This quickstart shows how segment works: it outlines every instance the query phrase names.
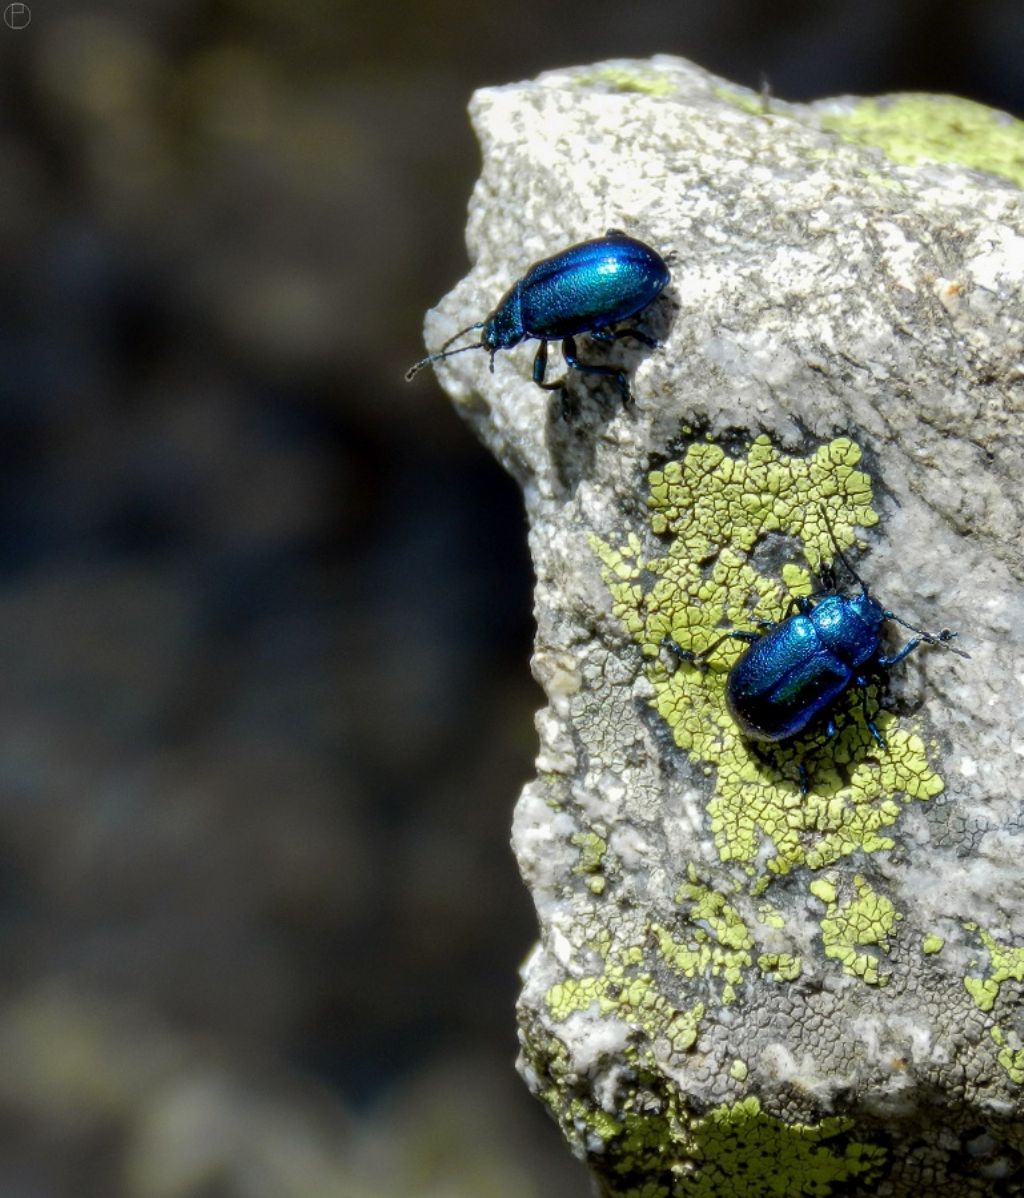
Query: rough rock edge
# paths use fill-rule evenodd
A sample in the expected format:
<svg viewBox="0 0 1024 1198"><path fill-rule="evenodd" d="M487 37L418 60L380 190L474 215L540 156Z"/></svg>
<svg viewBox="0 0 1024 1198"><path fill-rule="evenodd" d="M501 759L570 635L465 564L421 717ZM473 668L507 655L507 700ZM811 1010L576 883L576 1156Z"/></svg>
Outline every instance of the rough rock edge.
<svg viewBox="0 0 1024 1198"><path fill-rule="evenodd" d="M427 321L428 346L482 317L531 260L616 225L678 255L670 297L651 317L665 349L626 355L639 403L625 414L590 381L571 380L581 415L569 425L529 379L530 348L498 354L492 376L482 353L445 362L439 377L487 445L523 484L538 582L535 673L547 691L537 777L517 805L513 843L538 910L542 940L524 968L521 1071L610 1195L707 1195L757 1192L911 1194L1024 1193L1021 854L1022 657L1021 420L1024 395L1024 206L1018 185L1024 144L1020 123L949 98L846 99L802 107L766 100L673 58L555 71L532 83L485 90L472 101L485 164L471 204L468 238L474 269ZM896 801L891 820L827 863L803 851L780 876L765 865L780 846L761 827L745 860L709 814L723 770L679 749L695 735L671 706L652 709L672 683L650 637L645 568L682 544L670 520L656 534L647 507L654 469L715 442L738 460L751 461L757 435L768 435L772 477L838 442L837 463L867 477L871 497L859 516L862 571L887 605L918 623L959 627L972 661L918 653L893 685L892 703L945 789ZM800 525L760 539L752 563L771 584L818 542ZM920 112L962 104L943 136ZM816 501L842 487L827 470L808 492ZM776 783L780 809L804 810L790 783ZM903 136L892 137L900 107L915 114ZM669 623L689 621L689 606L668 611ZM885 118L874 148L870 112ZM866 536L866 510L881 520Z"/></svg>

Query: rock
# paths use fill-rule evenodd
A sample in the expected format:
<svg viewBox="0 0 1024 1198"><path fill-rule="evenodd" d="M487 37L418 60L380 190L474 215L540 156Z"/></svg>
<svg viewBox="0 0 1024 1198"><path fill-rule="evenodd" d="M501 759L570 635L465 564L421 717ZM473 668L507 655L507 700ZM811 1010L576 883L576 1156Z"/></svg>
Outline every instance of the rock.
<svg viewBox="0 0 1024 1198"><path fill-rule="evenodd" d="M536 774L517 804L512 841L540 918L540 941L523 969L520 1070L609 1196L878 1194L1024 1194L1024 789L1024 592L1022 411L1024 407L1024 124L951 97L909 96L790 105L740 89L676 58L550 72L534 82L480 91L471 106L485 160L469 213L470 274L427 319L428 347L483 318L531 262L616 226L673 255L673 283L642 320L664 346L581 344L583 360L627 363L637 404L624 411L607 379L569 373L573 419L531 381L532 342L496 355L465 353L438 366L439 379L487 446L523 485L537 578L535 674L546 690ZM723 629L782 619L794 594L809 593L840 545L881 603L915 627L958 630L964 656L925 645L869 687L866 706L888 742L876 747L854 689L839 704L835 739L818 728L793 743L756 750L741 738L723 703L724 674L745 646L727 640L702 669L672 659L663 636L700 650ZM912 635L890 622L888 652Z"/></svg>

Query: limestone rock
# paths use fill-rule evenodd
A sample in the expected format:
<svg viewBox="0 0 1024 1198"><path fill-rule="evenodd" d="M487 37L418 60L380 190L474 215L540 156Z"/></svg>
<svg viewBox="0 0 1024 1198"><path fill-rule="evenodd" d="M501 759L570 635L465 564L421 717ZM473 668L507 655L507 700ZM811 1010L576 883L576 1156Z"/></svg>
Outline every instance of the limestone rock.
<svg viewBox="0 0 1024 1198"><path fill-rule="evenodd" d="M1020 533L1024 511L1024 125L953 98L915 96L794 106L747 92L674 58L571 69L479 93L471 105L485 160L468 218L472 271L427 319L428 347L484 317L532 261L617 226L673 256L673 283L642 320L664 347L580 345L584 360L627 363L637 403L625 411L607 380L569 372L573 419L531 381L531 342L495 356L468 352L439 365L439 378L476 431L524 487L537 580L535 674L546 690L536 774L518 800L512 841L539 915L540 942L523 969L520 1070L610 1196L1024 1194L1024 550ZM757 750L741 738L722 701L725 673L744 645L727 641L701 670L672 658L661 638L700 650L722 630L783 618L793 595L809 592L839 543L880 602L916 627L958 630L966 659L941 646L922 647L869 687L866 706L888 743L873 744L858 695L840 703L834 740L818 728L791 744ZM891 651L911 634L891 623Z"/></svg>

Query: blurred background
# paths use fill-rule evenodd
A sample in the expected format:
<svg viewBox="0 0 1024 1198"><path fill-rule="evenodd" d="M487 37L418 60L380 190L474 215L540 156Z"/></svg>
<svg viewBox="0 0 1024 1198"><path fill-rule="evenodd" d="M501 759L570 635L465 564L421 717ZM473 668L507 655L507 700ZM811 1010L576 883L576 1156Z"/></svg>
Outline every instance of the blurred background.
<svg viewBox="0 0 1024 1198"><path fill-rule="evenodd" d="M609 57L671 52L786 99L913 89L955 92L1024 115L1024 11L1019 0L600 0L510 4L293 0L29 0L31 23L0 38L0 1198L585 1198L588 1181L514 1074L516 969L533 939L533 915L507 846L512 803L532 767L540 693L530 679L531 581L518 493L450 410L429 372L407 387L401 373L422 351L421 316L466 270L462 226L479 158L464 111L473 88Z"/></svg>

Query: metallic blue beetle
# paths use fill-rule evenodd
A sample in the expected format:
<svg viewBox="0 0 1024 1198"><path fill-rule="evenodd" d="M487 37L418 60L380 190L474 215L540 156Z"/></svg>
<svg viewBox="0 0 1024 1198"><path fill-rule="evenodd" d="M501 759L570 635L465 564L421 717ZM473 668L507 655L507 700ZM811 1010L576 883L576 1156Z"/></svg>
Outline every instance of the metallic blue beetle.
<svg viewBox="0 0 1024 1198"><path fill-rule="evenodd" d="M578 360L575 337L584 333L605 343L626 335L655 348L659 343L637 330L613 330L613 326L640 313L654 301L671 280L666 262L654 249L616 229L609 229L605 236L574 245L553 256L536 262L506 293L486 319L456 333L439 350L418 362L405 373L408 381L426 365L472 349L487 349L492 373L496 351L511 348L528 338L541 341L533 363L533 379L542 389L562 391L564 414L566 377L554 382L545 382L549 341L561 339L565 364L582 372L614 377L625 406L633 400L626 375L622 369L583 363ZM449 351L447 347L466 333L482 329L480 342Z"/></svg>
<svg viewBox="0 0 1024 1198"><path fill-rule="evenodd" d="M731 668L726 681L725 698L731 715L745 738L758 742L781 743L798 735L816 720L824 719L828 738L836 734L831 708L852 685L860 690L866 727L877 744L884 749L886 743L867 710L867 676L897 664L922 643L947 645L957 634L945 628L935 635L916 628L881 606L872 596L836 544L837 555L860 586L860 594L844 596L833 583L817 595L792 599L791 613L779 623L766 621L762 632L729 630L699 654L683 649L668 637L662 641L678 658L702 664L725 639L734 638L750 642L750 646ZM882 628L890 620L917 634L893 655L882 653ZM798 765L802 792L807 793L807 774L802 762ZM966 658L964 651L951 649Z"/></svg>

